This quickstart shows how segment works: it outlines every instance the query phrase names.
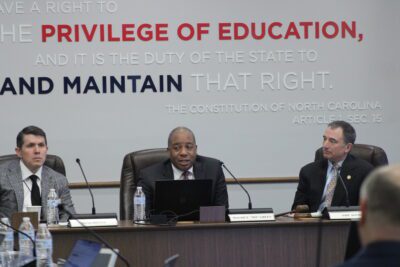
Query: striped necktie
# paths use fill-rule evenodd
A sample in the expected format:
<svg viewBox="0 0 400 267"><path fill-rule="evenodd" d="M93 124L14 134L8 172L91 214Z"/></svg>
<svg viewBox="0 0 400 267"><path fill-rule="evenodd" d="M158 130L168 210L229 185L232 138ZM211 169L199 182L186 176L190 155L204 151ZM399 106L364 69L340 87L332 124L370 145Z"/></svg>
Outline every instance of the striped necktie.
<svg viewBox="0 0 400 267"><path fill-rule="evenodd" d="M332 168L332 177L327 187L326 195L325 200L325 205L326 207L330 207L331 205L335 189L337 183L337 179L339 170L339 166L336 164L334 164Z"/></svg>

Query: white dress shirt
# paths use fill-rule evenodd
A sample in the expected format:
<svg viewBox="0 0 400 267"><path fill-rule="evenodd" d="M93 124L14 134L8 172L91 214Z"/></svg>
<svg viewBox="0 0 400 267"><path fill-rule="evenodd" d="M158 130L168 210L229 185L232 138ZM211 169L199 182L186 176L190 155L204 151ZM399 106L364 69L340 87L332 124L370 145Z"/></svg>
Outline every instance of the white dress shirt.
<svg viewBox="0 0 400 267"><path fill-rule="evenodd" d="M185 171L182 171L177 168L171 163L173 171L174 176L174 180L183 180L183 172ZM195 178L193 172L193 166L189 169L188 170L189 173L188 178L190 180L194 180Z"/></svg>
<svg viewBox="0 0 400 267"><path fill-rule="evenodd" d="M26 166L23 162L24 161L20 160L21 173L22 175L23 185L24 195L23 210L24 212L28 211L26 209L27 206L32 206L31 197L32 181L29 177L32 175L36 175L38 178L37 183L40 191L41 193L41 181L42 167L40 167L36 173L32 173Z"/></svg>

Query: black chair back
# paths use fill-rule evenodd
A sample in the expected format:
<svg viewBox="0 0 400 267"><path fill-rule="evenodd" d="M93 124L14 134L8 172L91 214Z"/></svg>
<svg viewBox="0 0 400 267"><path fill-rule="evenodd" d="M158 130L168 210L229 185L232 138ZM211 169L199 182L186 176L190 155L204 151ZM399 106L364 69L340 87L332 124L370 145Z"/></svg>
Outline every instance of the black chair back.
<svg viewBox="0 0 400 267"><path fill-rule="evenodd" d="M164 161L169 158L169 154L166 148L157 148L155 149L149 149L132 152L128 154L124 157L121 174L120 185L120 220L124 220L133 219L133 195L136 188L137 183L139 174L142 169L154 164L160 162Z"/></svg>

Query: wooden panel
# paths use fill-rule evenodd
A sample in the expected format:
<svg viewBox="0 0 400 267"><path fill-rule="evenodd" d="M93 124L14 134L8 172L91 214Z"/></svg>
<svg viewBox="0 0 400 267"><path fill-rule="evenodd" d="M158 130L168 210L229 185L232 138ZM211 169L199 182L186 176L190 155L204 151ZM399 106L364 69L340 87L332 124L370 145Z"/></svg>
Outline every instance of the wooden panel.
<svg viewBox="0 0 400 267"><path fill-rule="evenodd" d="M124 256L129 259L132 266L162 266L164 259L176 253L180 255L177 266L301 266L315 266L317 256L318 220L299 221L286 218L278 218L277 222L259 223L250 223L190 224L184 223L169 227L155 226L141 226L135 225L128 221L121 221L119 227L113 228L99 228L95 231L121 251ZM349 226L349 222L335 222L325 221L320 224L322 228L321 249L321 266L330 266L341 262L344 256ZM54 257L66 258L76 239L93 239L93 237L82 229L52 228L54 247ZM124 266L119 260L117 266Z"/></svg>
<svg viewBox="0 0 400 267"><path fill-rule="evenodd" d="M268 177L264 178L260 177L261 178L238 178L239 182L243 184L266 183L298 183L298 177ZM92 189L93 188L119 188L120 186L120 181L107 181L103 182L91 182L89 183ZM87 186L85 182L79 182L74 183L69 183L69 188L72 189L80 189L87 188ZM231 178L226 178L226 183L229 184L236 184L235 180Z"/></svg>

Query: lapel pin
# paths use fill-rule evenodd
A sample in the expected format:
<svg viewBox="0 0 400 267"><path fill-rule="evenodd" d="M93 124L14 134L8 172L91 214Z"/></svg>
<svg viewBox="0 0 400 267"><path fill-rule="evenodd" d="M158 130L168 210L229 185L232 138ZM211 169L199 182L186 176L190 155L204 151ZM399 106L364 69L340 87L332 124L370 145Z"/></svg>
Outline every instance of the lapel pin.
<svg viewBox="0 0 400 267"><path fill-rule="evenodd" d="M351 175L348 175L347 178L347 180L350 180L351 179Z"/></svg>

